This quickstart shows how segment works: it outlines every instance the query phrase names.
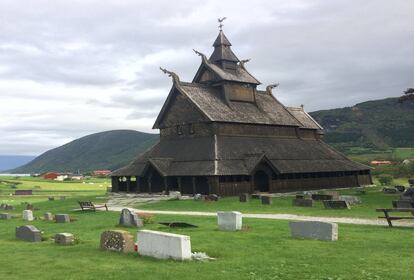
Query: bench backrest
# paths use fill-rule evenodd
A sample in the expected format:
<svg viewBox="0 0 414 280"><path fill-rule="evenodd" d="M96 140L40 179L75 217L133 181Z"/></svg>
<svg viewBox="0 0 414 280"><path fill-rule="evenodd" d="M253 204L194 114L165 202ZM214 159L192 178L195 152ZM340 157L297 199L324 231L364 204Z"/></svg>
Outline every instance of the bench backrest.
<svg viewBox="0 0 414 280"><path fill-rule="evenodd" d="M79 202L80 206L87 207L94 207L94 204L90 201L79 201L78 204Z"/></svg>

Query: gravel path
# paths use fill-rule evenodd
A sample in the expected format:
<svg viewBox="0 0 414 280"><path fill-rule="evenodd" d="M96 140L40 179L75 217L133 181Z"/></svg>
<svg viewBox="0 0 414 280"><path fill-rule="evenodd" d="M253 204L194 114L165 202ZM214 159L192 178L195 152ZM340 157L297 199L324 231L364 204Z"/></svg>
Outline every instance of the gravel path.
<svg viewBox="0 0 414 280"><path fill-rule="evenodd" d="M348 224L368 225L383 226L388 226L387 222L383 219L368 219L356 218L334 217L326 217L304 216L297 215L291 214L252 214L244 213L241 215L245 218L273 219L276 220L288 220L309 221L313 221L330 222ZM171 215L201 216L217 216L216 212L207 212L185 211L167 211L149 210L145 210L125 207L111 206L109 208L110 211L116 211L120 212L123 208L127 208L135 212L142 212L154 214ZM393 221L394 226L410 227L414 227L414 223L397 221Z"/></svg>

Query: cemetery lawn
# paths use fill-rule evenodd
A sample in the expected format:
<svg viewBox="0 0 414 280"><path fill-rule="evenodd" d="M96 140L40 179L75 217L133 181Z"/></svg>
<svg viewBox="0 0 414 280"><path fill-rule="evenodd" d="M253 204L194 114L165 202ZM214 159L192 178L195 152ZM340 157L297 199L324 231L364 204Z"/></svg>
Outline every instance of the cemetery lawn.
<svg viewBox="0 0 414 280"><path fill-rule="evenodd" d="M100 233L109 229L125 229L135 235L136 229L118 227L119 212L85 212L71 211L77 207L77 200L103 201L95 196L74 196L63 200L47 201L46 197L41 201L37 199L34 206L40 209L33 212L35 216L40 217L47 211L54 213L69 213L76 221L66 224L61 224L40 220L26 222L17 217L11 220L0 220L0 246L1 250L0 267L0 279L153 279L250 279L412 279L412 247L408 241L412 239L414 228L393 228L339 224L339 242L329 242L291 239L287 221L252 219L243 219L244 230L237 232L222 232L217 230L216 219L211 217L169 216L165 215L155 216L155 222L180 221L196 224L199 228L183 229L170 229L155 223L146 225L145 229L150 229L190 235L192 244L192 251L204 252L218 260L206 262L180 262L169 260L157 260L132 253L125 254L99 250ZM31 243L15 239L15 227L31 223L42 231L46 240L40 243ZM77 240L77 244L65 247L56 245L49 238L60 232L69 232L74 234ZM14 214L20 214L24 206L17 204ZM30 197L26 196L24 201L32 202Z"/></svg>
<svg viewBox="0 0 414 280"><path fill-rule="evenodd" d="M252 199L246 203L240 203L238 197L225 197L216 202L212 202L188 200L172 200L138 204L134 205L135 208L149 210L182 211L195 211L206 212L229 211L239 211L243 213L269 213L292 214L311 216L332 217L374 218L378 217L380 213L375 211L376 208L392 208L392 200L398 200L400 194L382 194L382 187L365 187L366 194L360 194L357 189L352 189L338 190L340 195L352 195L360 197L363 203L351 206L351 210L325 209L322 202L315 202L314 207L296 207L292 206L292 201L294 195L283 197L274 197L272 200L272 205L262 205L260 199ZM408 181L406 179L399 182L401 184Z"/></svg>

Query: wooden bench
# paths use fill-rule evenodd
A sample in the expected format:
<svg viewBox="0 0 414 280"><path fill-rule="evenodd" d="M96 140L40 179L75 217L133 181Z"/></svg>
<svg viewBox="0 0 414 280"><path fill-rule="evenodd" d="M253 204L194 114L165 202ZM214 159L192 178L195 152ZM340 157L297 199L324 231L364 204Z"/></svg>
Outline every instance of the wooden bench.
<svg viewBox="0 0 414 280"><path fill-rule="evenodd" d="M99 208L105 208L107 212L108 210L108 208L106 204L102 205L95 205L93 202L89 201L78 201L79 204L82 210L83 211L91 209L94 211Z"/></svg>
<svg viewBox="0 0 414 280"><path fill-rule="evenodd" d="M383 218L387 220L389 226L391 227L393 226L392 223L393 220L408 219L414 219L414 212L414 208L380 208L375 210L378 212L382 212L384 213L384 217L381 216L377 218ZM390 216L389 213L391 212L410 213L413 215L413 216Z"/></svg>

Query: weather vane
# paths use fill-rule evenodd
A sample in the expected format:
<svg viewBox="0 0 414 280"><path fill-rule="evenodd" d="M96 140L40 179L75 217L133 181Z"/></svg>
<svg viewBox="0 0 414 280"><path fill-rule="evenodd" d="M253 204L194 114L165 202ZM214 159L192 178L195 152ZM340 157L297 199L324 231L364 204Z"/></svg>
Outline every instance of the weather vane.
<svg viewBox="0 0 414 280"><path fill-rule="evenodd" d="M222 27L224 26L223 23L223 21L227 19L227 17L222 17L224 18L219 19L221 18L218 18L219 26L218 26L220 31L222 31Z"/></svg>

